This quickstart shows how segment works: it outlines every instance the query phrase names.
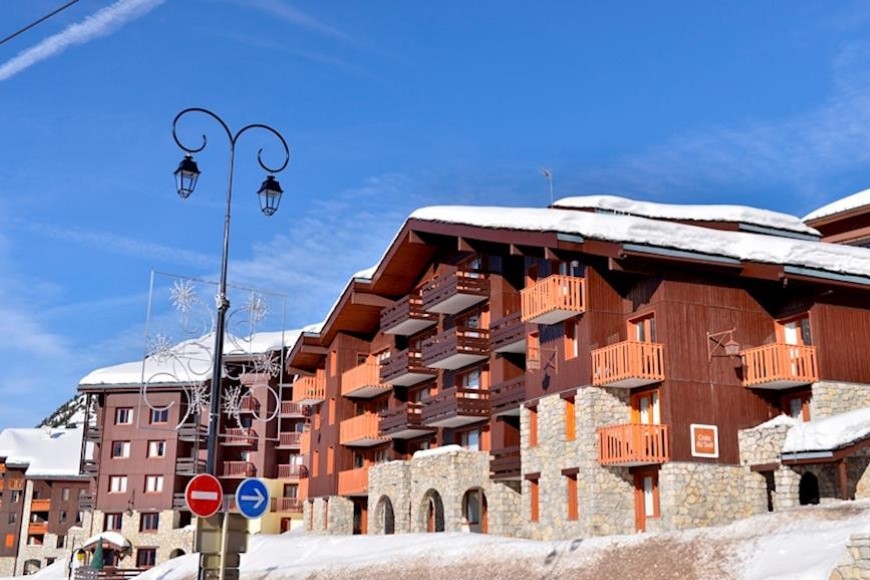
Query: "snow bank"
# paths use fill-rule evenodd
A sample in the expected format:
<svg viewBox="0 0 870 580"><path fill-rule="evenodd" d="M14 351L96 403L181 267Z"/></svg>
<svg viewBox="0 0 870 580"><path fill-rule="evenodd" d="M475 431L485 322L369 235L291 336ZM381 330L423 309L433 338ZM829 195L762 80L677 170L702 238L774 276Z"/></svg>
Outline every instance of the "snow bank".
<svg viewBox="0 0 870 580"><path fill-rule="evenodd" d="M844 212L861 207L870 205L870 189L865 189L824 206L809 213L802 218L805 222Z"/></svg>
<svg viewBox="0 0 870 580"><path fill-rule="evenodd" d="M821 419L799 424L790 430L783 446L782 453L788 453L834 450L864 438L870 436L870 408L863 408Z"/></svg>
<svg viewBox="0 0 870 580"><path fill-rule="evenodd" d="M25 473L26 477L75 477L79 475L79 458L83 432L82 428L68 429L28 428L9 428L0 432L0 457L6 457L5 463L10 466L27 466Z"/></svg>

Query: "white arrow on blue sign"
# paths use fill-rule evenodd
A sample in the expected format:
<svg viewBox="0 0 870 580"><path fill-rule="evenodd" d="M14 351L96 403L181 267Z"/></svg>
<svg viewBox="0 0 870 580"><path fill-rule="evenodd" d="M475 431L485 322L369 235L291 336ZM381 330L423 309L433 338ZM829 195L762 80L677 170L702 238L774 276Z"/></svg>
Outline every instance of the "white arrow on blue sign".
<svg viewBox="0 0 870 580"><path fill-rule="evenodd" d="M255 478L246 478L238 487L235 494L236 504L239 511L245 518L254 519L261 517L268 510L270 503L270 497L268 489L262 480Z"/></svg>

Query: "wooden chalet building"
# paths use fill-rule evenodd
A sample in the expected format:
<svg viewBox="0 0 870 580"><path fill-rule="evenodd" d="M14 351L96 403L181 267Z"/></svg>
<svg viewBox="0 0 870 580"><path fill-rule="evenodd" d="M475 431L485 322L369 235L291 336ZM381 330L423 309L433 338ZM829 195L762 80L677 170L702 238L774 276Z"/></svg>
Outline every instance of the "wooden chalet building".
<svg viewBox="0 0 870 580"><path fill-rule="evenodd" d="M826 440L834 449L801 448L823 439L801 431L806 423L824 431L856 409L870 407L870 360L863 345L870 337L870 250L820 241L820 233L793 216L738 206L685 206L645 203L607 196L562 199L549 208L435 207L418 210L409 217L376 267L351 278L320 330L301 334L288 355L289 372L298 374L291 400L310 409L310 427L302 441L309 477L301 481L307 531L335 533L378 533L468 530L543 539L593 536L720 524L761 512L816 501L870 496L866 432L847 442Z"/></svg>

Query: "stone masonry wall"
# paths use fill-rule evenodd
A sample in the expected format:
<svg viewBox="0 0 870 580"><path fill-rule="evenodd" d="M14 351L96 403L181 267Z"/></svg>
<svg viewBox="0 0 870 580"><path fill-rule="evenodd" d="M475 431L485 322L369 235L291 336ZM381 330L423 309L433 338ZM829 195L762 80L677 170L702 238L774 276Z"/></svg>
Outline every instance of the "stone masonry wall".
<svg viewBox="0 0 870 580"><path fill-rule="evenodd" d="M810 418L815 420L857 409L870 406L870 385L857 383L851 383L827 381L816 382L812 387L812 397L810 403Z"/></svg>
<svg viewBox="0 0 870 580"><path fill-rule="evenodd" d="M776 464L780 463L781 451L787 435L794 423L787 419L773 420L753 428L738 431L738 440L740 455L740 464L746 466Z"/></svg>
<svg viewBox="0 0 870 580"><path fill-rule="evenodd" d="M136 550L143 548L156 548L156 564L158 565L168 561L173 553L179 550L187 554L194 552L195 518L194 523L183 528L176 527L178 514L172 510L159 511L159 520L157 532L139 532L141 511L133 511L131 515L122 513L122 526L120 533L132 544L132 550L121 558L118 568L128 569L136 567ZM93 535L102 531L106 513L96 510L93 513Z"/></svg>
<svg viewBox="0 0 870 580"><path fill-rule="evenodd" d="M851 536L844 555L840 559L836 567L830 576L830 580L840 580L863 579L870 578L870 534L856 534Z"/></svg>
<svg viewBox="0 0 870 580"><path fill-rule="evenodd" d="M341 496L329 496L327 516L327 528L325 531L330 534L343 535L353 535L353 519L354 509L352 500Z"/></svg>
<svg viewBox="0 0 870 580"><path fill-rule="evenodd" d="M16 558L12 557L0 557L0 574L4 577L10 577L14 575L14 570Z"/></svg>
<svg viewBox="0 0 870 580"><path fill-rule="evenodd" d="M411 529L411 502L410 493L411 461L392 461L372 466L369 470L369 484L368 529L370 534L384 534L386 514L390 508L393 514L393 533L409 533Z"/></svg>

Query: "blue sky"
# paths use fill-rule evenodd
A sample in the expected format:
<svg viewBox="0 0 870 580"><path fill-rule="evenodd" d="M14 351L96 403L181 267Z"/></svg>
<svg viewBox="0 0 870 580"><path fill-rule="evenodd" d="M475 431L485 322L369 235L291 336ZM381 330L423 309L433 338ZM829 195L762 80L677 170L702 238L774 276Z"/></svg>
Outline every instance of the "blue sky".
<svg viewBox="0 0 870 580"><path fill-rule="evenodd" d="M286 295L286 325L296 327L321 320L352 273L374 264L406 216L417 207L436 204L546 205L550 199L538 166L553 169L556 197L606 192L653 201L749 204L799 215L870 185L870 8L859 2L484 2L308 2L284 0L81 0L76 6L0 47L0 397L0 427L32 425L72 394L79 378L94 368L141 358L151 270L216 279L220 257L227 151L223 136L204 120L192 118L180 128L187 139L209 134L209 146L197 158L203 174L196 193L183 203L175 193L171 175L181 156L169 133L172 117L187 106L212 108L234 128L262 121L280 130L292 147L291 166L279 176L286 193L279 213L269 220L260 215L255 192L263 178L255 159L260 146L267 160L277 160L272 142L260 134L243 137L237 150L229 281ZM33 0L0 4L0 37L61 5L61 0Z"/></svg>

